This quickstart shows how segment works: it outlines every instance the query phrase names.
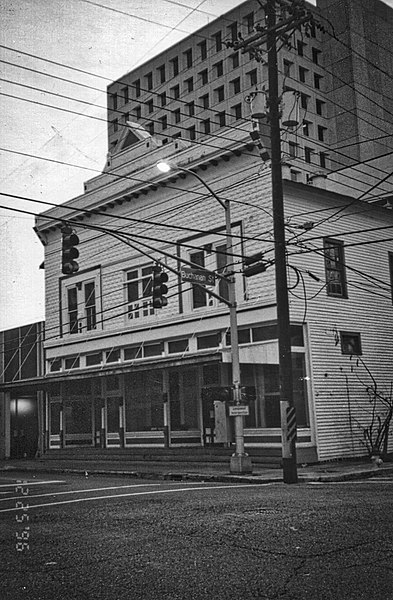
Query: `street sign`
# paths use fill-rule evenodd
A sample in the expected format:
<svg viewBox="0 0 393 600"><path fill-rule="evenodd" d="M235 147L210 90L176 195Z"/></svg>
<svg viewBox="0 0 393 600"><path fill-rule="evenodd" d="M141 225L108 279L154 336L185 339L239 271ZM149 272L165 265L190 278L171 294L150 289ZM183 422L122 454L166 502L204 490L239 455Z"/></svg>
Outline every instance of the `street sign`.
<svg viewBox="0 0 393 600"><path fill-rule="evenodd" d="M182 266L180 273L182 281L187 281L191 283L198 283L203 285L214 286L216 281L215 273L206 270L196 269L189 267Z"/></svg>
<svg viewBox="0 0 393 600"><path fill-rule="evenodd" d="M249 414L249 406L247 405L232 405L234 406L229 406L229 416L235 416L233 417L240 416L248 416Z"/></svg>

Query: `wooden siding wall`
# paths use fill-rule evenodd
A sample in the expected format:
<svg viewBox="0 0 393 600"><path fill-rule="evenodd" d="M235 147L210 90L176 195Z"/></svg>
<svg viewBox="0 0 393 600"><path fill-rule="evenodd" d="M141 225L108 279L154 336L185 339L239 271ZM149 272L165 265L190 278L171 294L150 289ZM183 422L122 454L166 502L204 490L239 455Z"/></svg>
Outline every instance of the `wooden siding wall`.
<svg viewBox="0 0 393 600"><path fill-rule="evenodd" d="M329 218L306 234L299 236L303 240L312 239L306 246L316 250L310 253L290 256L289 263L303 269L305 293L300 283L294 291L298 297L290 295L292 318L301 321L305 315L312 366L313 392L319 459L325 460L337 457L356 456L366 453L360 428L370 423L371 409L365 387L373 382L361 362L363 361L377 382L379 391L391 395L391 384L393 380L393 309L389 270L388 251L393 251L393 242L388 240L391 236L391 229L371 230L393 224L391 211L357 203L353 204L338 199L326 202L323 195L310 187L306 194L297 192L287 207L287 215L292 214L292 224ZM348 298L332 298L326 294L324 257L321 251L324 235L344 241ZM358 366L355 358L342 354L339 331L357 332L361 333L362 356ZM317 283L304 272L306 268L322 280ZM298 252L300 245L289 247L289 252ZM292 280L294 271L290 270ZM325 210L330 204L331 210Z"/></svg>

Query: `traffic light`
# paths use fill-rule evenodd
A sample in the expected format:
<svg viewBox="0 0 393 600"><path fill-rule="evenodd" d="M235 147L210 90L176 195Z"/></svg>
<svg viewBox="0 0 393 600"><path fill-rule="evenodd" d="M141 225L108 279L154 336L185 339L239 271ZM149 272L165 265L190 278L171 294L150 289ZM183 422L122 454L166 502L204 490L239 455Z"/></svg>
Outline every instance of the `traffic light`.
<svg viewBox="0 0 393 600"><path fill-rule="evenodd" d="M245 277L249 277L263 272L267 270L267 264L263 260L263 252L259 252L244 259L244 267L243 272Z"/></svg>
<svg viewBox="0 0 393 600"><path fill-rule="evenodd" d="M79 252L76 247L79 243L79 237L73 232L72 228L68 226L64 226L61 231L62 231L62 274L69 275L75 273L79 270L79 265L75 259L79 257Z"/></svg>
<svg viewBox="0 0 393 600"><path fill-rule="evenodd" d="M168 303L168 299L164 295L168 293L168 288L166 284L168 280L168 274L162 271L161 267L157 265L153 269L152 296L152 300L153 308L157 309L165 307Z"/></svg>

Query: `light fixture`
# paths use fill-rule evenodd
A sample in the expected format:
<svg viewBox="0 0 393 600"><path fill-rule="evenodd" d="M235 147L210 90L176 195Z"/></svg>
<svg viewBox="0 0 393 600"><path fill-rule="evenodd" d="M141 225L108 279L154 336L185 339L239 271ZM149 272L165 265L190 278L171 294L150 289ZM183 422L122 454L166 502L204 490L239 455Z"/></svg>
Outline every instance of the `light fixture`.
<svg viewBox="0 0 393 600"><path fill-rule="evenodd" d="M164 161L159 161L156 166L161 172L166 173L170 171L172 167L170 167L172 166Z"/></svg>

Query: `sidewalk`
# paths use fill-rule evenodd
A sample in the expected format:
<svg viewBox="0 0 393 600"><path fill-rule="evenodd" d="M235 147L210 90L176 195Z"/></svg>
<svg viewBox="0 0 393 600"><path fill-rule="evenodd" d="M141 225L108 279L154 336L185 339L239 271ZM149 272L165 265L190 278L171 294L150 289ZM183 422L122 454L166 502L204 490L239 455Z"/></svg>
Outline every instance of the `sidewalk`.
<svg viewBox="0 0 393 600"><path fill-rule="evenodd" d="M254 464L252 474L233 475L229 471L229 464L219 463L186 463L162 461L158 462L148 461L90 460L42 459L38 458L33 460L0 460L0 473L20 472L49 473L68 473L98 475L113 475L143 479L211 481L224 482L270 483L283 481L282 468L266 468L262 465ZM383 463L379 468L366 459L362 461L337 461L312 465L298 466L298 483L346 481L364 479L380 475L388 475L393 474L393 462Z"/></svg>

